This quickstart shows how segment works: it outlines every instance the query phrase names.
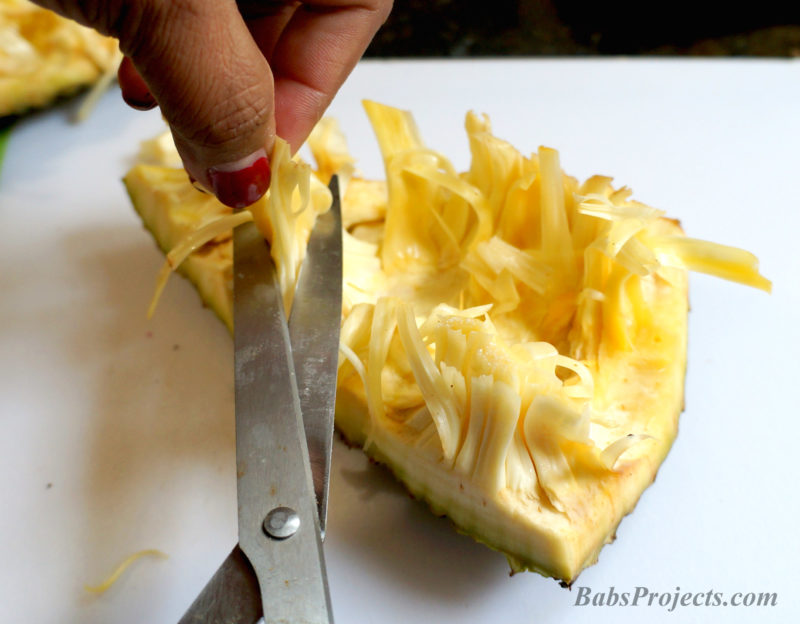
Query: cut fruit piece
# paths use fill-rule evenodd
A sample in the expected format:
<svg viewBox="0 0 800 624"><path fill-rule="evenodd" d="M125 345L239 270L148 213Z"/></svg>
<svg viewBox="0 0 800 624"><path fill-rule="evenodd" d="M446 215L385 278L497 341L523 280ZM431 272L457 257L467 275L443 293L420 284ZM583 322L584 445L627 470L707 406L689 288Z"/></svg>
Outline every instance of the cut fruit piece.
<svg viewBox="0 0 800 624"><path fill-rule="evenodd" d="M629 199L630 191L613 189L609 178L596 176L581 184L562 173L557 151L543 147L528 159L491 134L488 119L469 114L466 123L472 157L470 170L459 175L445 157L425 147L409 113L367 102L386 166L387 186L353 177L353 166L337 128L329 124L312 139L323 177L341 163L349 179L342 203L345 231L343 308L336 424L342 435L392 470L414 496L426 501L436 513L449 516L459 529L505 554L514 571L533 570L571 583L595 559L655 476L676 435L683 400L688 314L687 267L726 276L768 290L751 254L684 238L678 223L663 218L660 212ZM164 249L174 246L195 218L198 226L214 201L195 192L184 178L167 168L138 164L125 179L137 210ZM210 246L221 254L206 264L187 265L186 273L230 327L230 240L218 240ZM308 233L296 232L302 245ZM277 263L293 261L278 254ZM216 203L219 215L229 210Z"/></svg>
<svg viewBox="0 0 800 624"><path fill-rule="evenodd" d="M25 0L0 0L0 116L22 113L29 109L47 106L59 97L69 95L96 82L107 72L115 72L121 56L116 40L109 38Z"/></svg>
<svg viewBox="0 0 800 624"><path fill-rule="evenodd" d="M230 209L219 203L213 196L197 191L191 184L184 170L152 165L138 164L124 178L125 185L134 206L145 225L149 229L162 251L166 254L184 237L204 224L230 213ZM232 272L233 260L231 239L229 235L213 241L191 255L178 268L196 287L202 299L232 331Z"/></svg>

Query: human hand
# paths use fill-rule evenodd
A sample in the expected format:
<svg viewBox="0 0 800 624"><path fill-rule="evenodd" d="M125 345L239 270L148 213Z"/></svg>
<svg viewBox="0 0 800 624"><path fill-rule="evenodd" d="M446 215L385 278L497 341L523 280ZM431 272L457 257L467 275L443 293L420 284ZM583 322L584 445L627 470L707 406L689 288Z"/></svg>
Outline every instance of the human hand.
<svg viewBox="0 0 800 624"><path fill-rule="evenodd" d="M228 205L241 208L259 199L269 187L270 172L268 158L277 132L295 151L307 137L389 13L393 0L90 0L34 0L39 4L118 39L125 58L118 74L124 99L133 107L145 109L159 105L169 125L188 174Z"/></svg>

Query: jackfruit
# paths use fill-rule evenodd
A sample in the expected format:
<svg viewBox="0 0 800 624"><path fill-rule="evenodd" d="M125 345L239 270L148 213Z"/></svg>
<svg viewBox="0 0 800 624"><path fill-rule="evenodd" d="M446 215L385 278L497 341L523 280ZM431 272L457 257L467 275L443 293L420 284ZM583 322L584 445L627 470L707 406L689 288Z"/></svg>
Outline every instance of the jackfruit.
<svg viewBox="0 0 800 624"><path fill-rule="evenodd" d="M105 36L25 0L0 0L0 117L22 113L29 109L47 106L60 97L68 95L95 83L106 74L115 72L121 56L116 40Z"/></svg>
<svg viewBox="0 0 800 624"><path fill-rule="evenodd" d="M266 198L249 208L258 222L280 194L290 217L324 210L324 184L333 171L343 171L344 285L336 424L342 435L389 469L436 513L448 516L458 529L506 555L513 571L530 570L571 583L615 535L618 524L652 482L675 437L682 408L687 349L688 269L702 270L769 291L771 284L758 273L757 258L741 250L686 238L677 222L630 198L630 190L613 188L609 177L595 176L582 183L562 173L558 152L547 147L528 157L492 134L488 118L469 113L465 121L472 159L469 170L459 174L445 156L425 147L410 113L368 101L367 108L385 162L386 182L359 179L336 122L324 121L308 140L319 167L309 186L322 189L315 208L295 179L283 184L282 168L300 166L281 143L271 162L279 174ZM231 212L211 197L195 191L182 171L152 164L137 164L124 179L134 206L165 251L189 231ZM231 240L209 230L207 241L182 267L204 299L230 327ZM310 227L299 229L271 222L265 237L300 237L300 248ZM149 159L164 159L164 138L144 146ZM274 258L293 267L282 286L291 291L296 261L272 250Z"/></svg>

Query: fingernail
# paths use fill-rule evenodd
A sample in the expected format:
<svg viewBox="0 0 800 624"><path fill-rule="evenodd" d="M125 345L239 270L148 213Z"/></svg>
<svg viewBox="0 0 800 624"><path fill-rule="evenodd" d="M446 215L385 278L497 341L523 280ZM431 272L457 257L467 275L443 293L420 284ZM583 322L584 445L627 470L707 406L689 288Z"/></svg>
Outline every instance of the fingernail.
<svg viewBox="0 0 800 624"><path fill-rule="evenodd" d="M208 168L207 176L214 193L221 202L228 206L235 208L243 208L252 204L262 197L266 192L269 186L271 177L271 170L264 149L260 149L250 156L235 162Z"/></svg>
<svg viewBox="0 0 800 624"><path fill-rule="evenodd" d="M204 188L194 177L187 173L190 182L194 189L199 191L205 194L209 194L209 191Z"/></svg>
<svg viewBox="0 0 800 624"><path fill-rule="evenodd" d="M122 93L123 100L131 107L140 110L149 110L156 107L157 103L149 88L140 75L133 64L130 58L124 57L118 70L118 78Z"/></svg>
<svg viewBox="0 0 800 624"><path fill-rule="evenodd" d="M151 110L157 106L155 99L150 96L150 99L142 101L136 100L131 97L124 92L122 94L123 99L128 106L137 110L144 111Z"/></svg>

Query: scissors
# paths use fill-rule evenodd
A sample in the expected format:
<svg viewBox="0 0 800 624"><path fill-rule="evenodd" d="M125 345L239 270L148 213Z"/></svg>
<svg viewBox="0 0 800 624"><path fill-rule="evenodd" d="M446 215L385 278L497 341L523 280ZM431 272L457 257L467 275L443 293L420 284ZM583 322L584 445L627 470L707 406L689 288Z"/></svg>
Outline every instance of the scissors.
<svg viewBox="0 0 800 624"><path fill-rule="evenodd" d="M265 622L313 623L317 624L333 622L322 544L325 528L332 439L342 291L342 238L338 180L334 175L329 186L333 197L331 209L317 218L300 271L288 325L284 314L283 301L267 244L252 221L234 229L234 341L237 484L239 541L178 624L220 623L255 624L263 614Z"/></svg>

